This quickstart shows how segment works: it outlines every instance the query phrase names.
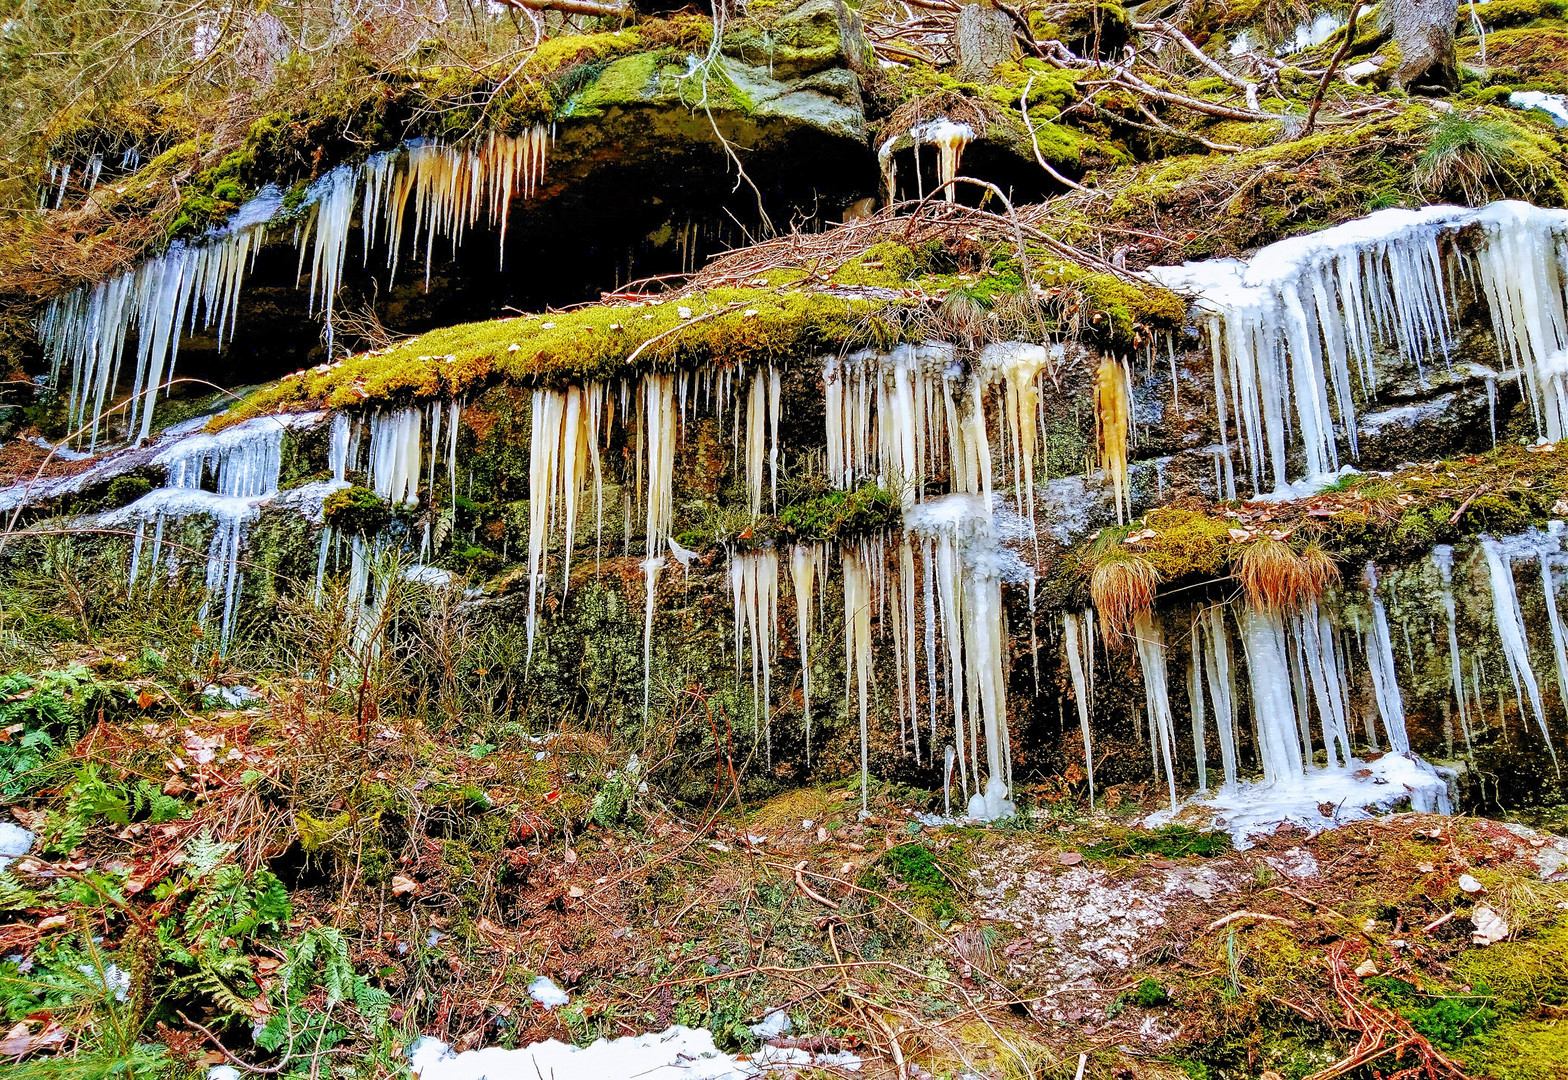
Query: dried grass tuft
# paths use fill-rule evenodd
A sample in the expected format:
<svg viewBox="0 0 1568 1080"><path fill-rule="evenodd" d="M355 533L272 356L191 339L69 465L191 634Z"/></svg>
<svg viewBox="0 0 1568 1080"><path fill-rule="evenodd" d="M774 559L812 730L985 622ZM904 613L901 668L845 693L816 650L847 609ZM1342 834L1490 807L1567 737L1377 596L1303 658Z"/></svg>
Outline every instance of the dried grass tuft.
<svg viewBox="0 0 1568 1080"><path fill-rule="evenodd" d="M1109 558L1102 559L1095 567L1091 576L1090 590L1105 640L1113 645L1123 643L1132 635L1134 621L1152 611L1160 574L1144 556L1118 552Z"/></svg>
<svg viewBox="0 0 1568 1080"><path fill-rule="evenodd" d="M1309 545L1299 554L1283 541L1265 537L1252 542L1243 547L1235 561L1233 576L1241 582L1252 604L1261 609L1277 611L1296 610L1319 599L1327 587L1339 580L1339 571L1327 552L1316 544Z"/></svg>

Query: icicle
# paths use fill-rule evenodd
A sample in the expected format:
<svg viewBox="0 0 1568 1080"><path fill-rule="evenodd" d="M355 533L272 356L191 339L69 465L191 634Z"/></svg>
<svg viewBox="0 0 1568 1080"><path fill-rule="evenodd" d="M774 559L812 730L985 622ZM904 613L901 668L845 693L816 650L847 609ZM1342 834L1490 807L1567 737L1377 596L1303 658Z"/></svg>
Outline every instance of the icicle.
<svg viewBox="0 0 1568 1080"><path fill-rule="evenodd" d="M1531 665L1526 628L1520 611L1508 554L1497 540L1483 538L1481 545L1487 561L1495 619L1503 652L1516 689L1522 685L1528 694L1535 718L1555 766L1559 764L1546 722L1538 683Z"/></svg>
<svg viewBox="0 0 1568 1080"><path fill-rule="evenodd" d="M1441 545L1433 549L1431 559L1441 577L1440 596L1446 619L1450 661L1451 686L1456 700L1460 718L1468 739L1467 696L1465 692L1459 645L1456 626L1456 609L1452 586L1453 550L1451 546Z"/></svg>
<svg viewBox="0 0 1568 1080"><path fill-rule="evenodd" d="M811 741L812 727L810 702L811 684L811 670L809 652L811 603L814 579L817 572L815 552L810 544L797 544L791 548L790 567L794 588L798 641L801 669L807 761L808 767L811 759Z"/></svg>
<svg viewBox="0 0 1568 1080"><path fill-rule="evenodd" d="M1194 621L1189 632L1189 663L1187 683L1199 793L1206 794L1208 789L1207 772L1205 718L1201 677L1201 634L1198 622Z"/></svg>
<svg viewBox="0 0 1568 1080"><path fill-rule="evenodd" d="M1239 618L1246 653L1259 751L1267 784L1274 786L1298 786L1305 774L1287 660L1288 645L1282 616L1278 612L1259 610L1248 603Z"/></svg>
<svg viewBox="0 0 1568 1080"><path fill-rule="evenodd" d="M1096 427L1099 441L1102 467L1113 488L1118 525L1130 519L1131 515L1127 465L1130 416L1130 385L1126 371L1121 364L1106 356L1101 362L1096 377L1095 397Z"/></svg>
<svg viewBox="0 0 1568 1080"><path fill-rule="evenodd" d="M862 555L847 547L842 554L846 656L846 681L853 672L858 689L862 794L862 813L868 813L869 771L868 742L868 700L871 659L870 619L872 603L871 583Z"/></svg>
<svg viewBox="0 0 1568 1080"><path fill-rule="evenodd" d="M645 620L643 640L644 662L644 723L646 728L650 714L651 688L651 646L654 616L656 607L658 576L665 561L661 555L651 555L641 563L645 580Z"/></svg>
<svg viewBox="0 0 1568 1080"><path fill-rule="evenodd" d="M1177 807L1177 796L1174 776L1174 729L1167 689L1167 676L1163 636L1149 613L1143 613L1135 620L1133 630L1135 644L1142 670L1149 724L1152 730L1151 747L1156 742L1161 751L1172 809Z"/></svg>
<svg viewBox="0 0 1568 1080"><path fill-rule="evenodd" d="M1237 744L1234 723L1233 697L1230 679L1231 665L1223 606L1212 605L1204 609L1200 618L1204 627L1208 647L1205 652L1205 674L1219 738L1226 789L1233 789L1237 782Z"/></svg>
<svg viewBox="0 0 1568 1080"><path fill-rule="evenodd" d="M749 637L753 687L754 727L766 740L767 761L771 769L771 678L772 658L776 651L778 580L778 559L774 549L763 549L755 553L731 556L731 578L736 634L737 668L745 638Z"/></svg>
<svg viewBox="0 0 1568 1080"><path fill-rule="evenodd" d="M1217 368L1223 350L1229 370L1237 435L1245 435L1255 488L1285 494L1289 492L1287 429L1294 411L1294 431L1309 479L1325 476L1338 468L1337 438L1344 438L1353 457L1358 456L1356 416L1350 381L1353 366L1368 396L1376 390L1374 355L1380 347L1393 346L1424 380L1424 360L1449 355L1454 345L1452 284L1444 268L1458 266L1486 299L1501 358L1516 378L1546 438L1562 439L1568 390L1561 358L1568 347L1568 320L1564 306L1564 241L1568 236L1568 213L1502 201L1479 209L1434 206L1418 210L1392 210L1266 247L1245 264L1230 260L1156 268L1151 273L1170 287L1197 291L1208 310ZM1440 242L1473 225L1475 234L1447 260Z"/></svg>
<svg viewBox="0 0 1568 1080"><path fill-rule="evenodd" d="M643 433L646 449L646 510L645 539L649 552L657 550L669 535L673 514L673 484L676 420L673 394L674 376L669 374L650 374L644 377L644 414Z"/></svg>
<svg viewBox="0 0 1568 1080"><path fill-rule="evenodd" d="M1080 628L1088 616L1069 612L1064 614L1064 648L1068 660L1080 723L1085 755L1085 765L1089 788L1091 810L1095 803L1095 788L1093 758L1090 728L1087 684L1080 652Z"/></svg>
<svg viewBox="0 0 1568 1080"><path fill-rule="evenodd" d="M1410 744L1405 728L1403 703L1396 675L1393 648L1385 609L1377 590L1377 573L1374 563L1368 562L1366 570L1367 584L1373 607L1372 624L1366 632L1366 647L1374 695L1386 734L1394 751L1400 753L1409 752Z"/></svg>
<svg viewBox="0 0 1568 1080"><path fill-rule="evenodd" d="M973 130L968 124L956 123L945 117L913 127L909 133L916 146L923 144L936 146L938 150L938 166L937 171L939 184L946 184L945 197L948 202L955 201L954 187L950 182L956 177L963 148L976 137Z"/></svg>
<svg viewBox="0 0 1568 1080"><path fill-rule="evenodd" d="M419 409L410 408L389 414L378 412L372 417L369 474L369 486L381 497L396 505L417 504L422 455L422 416Z"/></svg>

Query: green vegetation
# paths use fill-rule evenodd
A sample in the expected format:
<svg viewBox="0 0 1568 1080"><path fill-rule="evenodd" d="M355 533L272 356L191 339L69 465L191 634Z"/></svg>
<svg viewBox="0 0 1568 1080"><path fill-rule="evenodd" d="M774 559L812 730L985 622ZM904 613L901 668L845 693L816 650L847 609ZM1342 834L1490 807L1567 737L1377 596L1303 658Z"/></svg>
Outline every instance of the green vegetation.
<svg viewBox="0 0 1568 1080"><path fill-rule="evenodd" d="M1228 835L1222 832L1197 830L1183 825L1169 825L1151 832L1135 831L1120 832L1095 842L1082 850L1085 858L1103 861L1118 859L1147 857L1178 858L1192 857L1212 858L1234 849Z"/></svg>

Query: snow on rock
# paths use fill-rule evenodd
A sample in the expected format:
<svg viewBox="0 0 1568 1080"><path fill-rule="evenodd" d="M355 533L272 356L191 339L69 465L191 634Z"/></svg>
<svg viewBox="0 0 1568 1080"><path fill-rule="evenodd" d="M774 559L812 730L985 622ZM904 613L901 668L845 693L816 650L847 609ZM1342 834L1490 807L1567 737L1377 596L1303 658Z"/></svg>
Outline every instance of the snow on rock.
<svg viewBox="0 0 1568 1080"><path fill-rule="evenodd" d="M546 976L541 975L534 979L528 987L528 993L534 1000L546 1009L551 1009L567 1005L570 999L566 992L562 989L552 980Z"/></svg>
<svg viewBox="0 0 1568 1080"><path fill-rule="evenodd" d="M33 833L13 823L0 821L0 870L4 869L12 859L27 855L31 848L34 838Z"/></svg>
<svg viewBox="0 0 1568 1080"><path fill-rule="evenodd" d="M1172 908L1229 903L1247 876L1245 867L1211 864L1180 864L1133 877L1120 875L1082 861L1066 868L1053 862L1032 866L1028 852L1004 846L981 857L971 876L981 917L1017 928L1029 942L1006 949L1007 974L1064 990L1078 988L1099 973L1129 969L1165 933Z"/></svg>
<svg viewBox="0 0 1568 1080"><path fill-rule="evenodd" d="M1568 96L1537 91L1514 91L1509 94L1509 103L1524 110L1538 110L1547 114L1555 126L1561 128L1568 127Z"/></svg>
<svg viewBox="0 0 1568 1080"><path fill-rule="evenodd" d="M1387 813L1407 801L1417 813L1452 813L1449 783L1453 772L1430 765L1412 753L1388 753L1371 762L1352 762L1345 769L1309 769L1304 776L1271 785L1264 783L1244 783L1189 800L1178 809L1155 812L1143 821L1151 829L1176 822L1196 827L1227 831L1238 849L1248 848L1254 835L1272 835L1278 827L1286 823L1316 832Z"/></svg>
<svg viewBox="0 0 1568 1080"><path fill-rule="evenodd" d="M411 1072L421 1080L537 1080L541 1077L580 1080L746 1080L805 1066L829 1067L851 1072L860 1070L860 1058L845 1052L814 1055L804 1050L768 1047L749 1058L731 1055L717 1049L710 1031L676 1025L664 1031L610 1040L601 1039L584 1048L549 1040L515 1050L493 1047L454 1054L446 1043L423 1036L410 1049Z"/></svg>

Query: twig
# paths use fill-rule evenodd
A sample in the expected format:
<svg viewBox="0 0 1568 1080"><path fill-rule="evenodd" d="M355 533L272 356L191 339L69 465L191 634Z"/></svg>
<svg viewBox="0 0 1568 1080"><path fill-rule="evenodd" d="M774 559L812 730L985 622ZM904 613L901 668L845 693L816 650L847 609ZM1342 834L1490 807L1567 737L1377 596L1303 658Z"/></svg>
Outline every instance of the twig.
<svg viewBox="0 0 1568 1080"><path fill-rule="evenodd" d="M1239 921L1247 919L1254 919L1279 922L1295 928L1298 924L1294 920L1266 913L1242 910L1234 912L1210 923L1207 929L1212 931Z"/></svg>
<svg viewBox="0 0 1568 1080"><path fill-rule="evenodd" d="M1060 173L1045 160L1041 151L1036 131L1028 112L1028 99L1035 77L1031 75L1020 98L1020 107L1024 122L1030 133L1034 156L1042 169L1055 180L1073 189L1092 195L1102 195L1106 193L1095 192Z"/></svg>
<svg viewBox="0 0 1568 1080"><path fill-rule="evenodd" d="M1343 41L1331 60L1316 90L1302 134L1304 137L1311 134L1316 122L1316 118L1328 85L1343 59L1354 45L1356 25L1361 4L1359 0L1352 5Z"/></svg>
<svg viewBox="0 0 1568 1080"><path fill-rule="evenodd" d="M797 885L806 896L834 910L838 910L839 904L817 892L804 882L802 873L807 864L804 860L794 868L794 879Z"/></svg>
<svg viewBox="0 0 1568 1080"><path fill-rule="evenodd" d="M1176 41L1179 45L1208 70L1231 85L1243 91L1250 109L1261 112L1257 91L1257 84L1244 79L1233 73L1205 54L1185 35L1172 24L1162 19L1149 24L1134 24L1134 30L1153 30Z"/></svg>

